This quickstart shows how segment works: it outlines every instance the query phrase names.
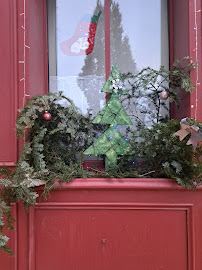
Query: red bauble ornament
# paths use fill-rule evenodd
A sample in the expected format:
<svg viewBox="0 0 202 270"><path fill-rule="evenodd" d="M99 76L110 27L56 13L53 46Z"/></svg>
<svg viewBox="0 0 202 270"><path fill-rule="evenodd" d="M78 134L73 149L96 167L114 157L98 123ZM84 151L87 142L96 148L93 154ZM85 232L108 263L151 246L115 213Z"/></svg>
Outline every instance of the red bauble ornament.
<svg viewBox="0 0 202 270"><path fill-rule="evenodd" d="M168 92L165 90L163 90L160 94L160 98L164 100L167 100L168 98Z"/></svg>
<svg viewBox="0 0 202 270"><path fill-rule="evenodd" d="M51 120L51 115L48 111L45 111L44 115L43 113L43 119L47 121L50 120Z"/></svg>

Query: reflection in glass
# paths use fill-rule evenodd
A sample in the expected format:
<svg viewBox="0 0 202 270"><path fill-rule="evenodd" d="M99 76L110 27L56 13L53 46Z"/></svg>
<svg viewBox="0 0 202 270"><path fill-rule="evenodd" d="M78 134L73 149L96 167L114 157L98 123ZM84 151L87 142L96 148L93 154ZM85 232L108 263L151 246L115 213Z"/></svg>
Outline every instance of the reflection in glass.
<svg viewBox="0 0 202 270"><path fill-rule="evenodd" d="M167 0L137 0L133 1L127 0L115 0L111 1L110 20L111 27L110 31L111 53L111 62L113 66L117 61L122 73L131 72L133 73L149 66L152 68L157 69L163 64L168 69L168 27Z"/></svg>
<svg viewBox="0 0 202 270"><path fill-rule="evenodd" d="M76 0L72 1L62 0L48 0L48 28L49 50L49 84L51 92L56 92L63 91L66 96L72 99L78 108L85 114L89 108L95 116L103 108L105 101L105 94L100 92L105 81L105 25L104 0ZM157 69L162 65L168 68L168 31L167 0L106 0L110 2L110 39L111 47L110 52L112 65L118 64L119 69L123 73L131 72L136 73L143 68L148 66ZM147 102L141 99L137 101L141 104Z"/></svg>
<svg viewBox="0 0 202 270"><path fill-rule="evenodd" d="M116 0L111 1L110 10L110 33L111 55L111 64L113 65L118 64L119 68L122 73L126 73L130 72L135 74L144 68L150 67L158 70L162 65L168 68L169 59L168 48L168 16L167 12L168 8L167 4L167 0L137 0L133 1L127 0ZM146 113L147 110L155 111L155 106L148 97L150 90L138 89L139 91L131 101L129 106L127 99L123 104L128 113L131 117L134 125L131 129L136 129L136 118L149 127L151 123L151 116ZM162 108L160 114L164 115L168 114L168 110ZM168 108L169 102L166 102Z"/></svg>
<svg viewBox="0 0 202 270"><path fill-rule="evenodd" d="M49 78L50 92L56 92L63 91L66 96L72 99L78 108L84 113L86 113L88 109L92 109L94 115L102 108L105 101L105 95L100 93L100 90L104 84L105 76L105 68L104 47L100 51L100 40L104 45L104 13L102 1L91 0L85 1L77 0L73 1L59 0L50 0L48 3L48 10L49 18L48 22L49 40ZM54 33L53 21L55 21L55 26L56 32ZM54 37L56 41L54 48Z"/></svg>

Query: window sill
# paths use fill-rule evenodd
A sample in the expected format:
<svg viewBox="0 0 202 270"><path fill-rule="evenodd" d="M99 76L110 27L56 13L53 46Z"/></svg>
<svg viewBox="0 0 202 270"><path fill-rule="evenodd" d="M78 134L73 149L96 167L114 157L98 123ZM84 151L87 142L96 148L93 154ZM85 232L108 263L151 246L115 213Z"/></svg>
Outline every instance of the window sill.
<svg viewBox="0 0 202 270"><path fill-rule="evenodd" d="M60 184L56 181L55 180L56 185L54 190L73 190L71 189L79 190L83 190L88 189L86 190L100 189L111 190L115 189L124 190L173 190L186 191L189 189L181 187L174 179L160 178L104 178L77 178L72 180L68 183L64 183L64 182ZM44 189L42 185L41 187L38 187L38 190ZM197 190L202 189L202 185L201 187L197 187Z"/></svg>

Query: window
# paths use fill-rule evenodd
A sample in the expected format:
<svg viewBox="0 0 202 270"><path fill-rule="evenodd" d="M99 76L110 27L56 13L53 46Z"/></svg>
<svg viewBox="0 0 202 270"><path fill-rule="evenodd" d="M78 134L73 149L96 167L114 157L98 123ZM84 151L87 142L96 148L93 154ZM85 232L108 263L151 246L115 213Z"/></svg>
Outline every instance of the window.
<svg viewBox="0 0 202 270"><path fill-rule="evenodd" d="M89 108L95 116L105 103L105 94L100 91L111 69L111 65L118 64L119 68L122 73L130 72L135 73L147 66L157 69L162 65L168 68L169 59L168 32L168 8L167 0L137 0L133 1L129 0L90 0L86 1L80 0L69 1L65 0L48 0L48 31L49 53L49 86L50 92L54 92L63 91L65 95L71 98L79 109L85 114Z"/></svg>

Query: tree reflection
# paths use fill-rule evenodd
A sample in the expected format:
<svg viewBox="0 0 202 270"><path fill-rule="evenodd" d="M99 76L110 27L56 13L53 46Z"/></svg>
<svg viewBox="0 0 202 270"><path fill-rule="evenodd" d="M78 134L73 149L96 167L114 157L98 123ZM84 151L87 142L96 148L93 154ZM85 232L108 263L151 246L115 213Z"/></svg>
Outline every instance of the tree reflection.
<svg viewBox="0 0 202 270"><path fill-rule="evenodd" d="M79 86L85 95L90 109L92 109L93 115L97 114L100 109L105 101L105 96L103 93L99 93L105 81L105 36L104 7L100 0L98 0L96 6L94 10L94 14L98 14L100 10L102 13L99 19L96 32L93 51L85 57L84 64L78 76L77 82ZM112 65L117 64L121 72L124 73L130 72L134 73L136 70L136 64L133 58L129 42L128 36L124 34L124 29L122 23L122 16L120 10L119 4L114 1L110 1L110 25L111 31L110 35L111 51L111 61Z"/></svg>

